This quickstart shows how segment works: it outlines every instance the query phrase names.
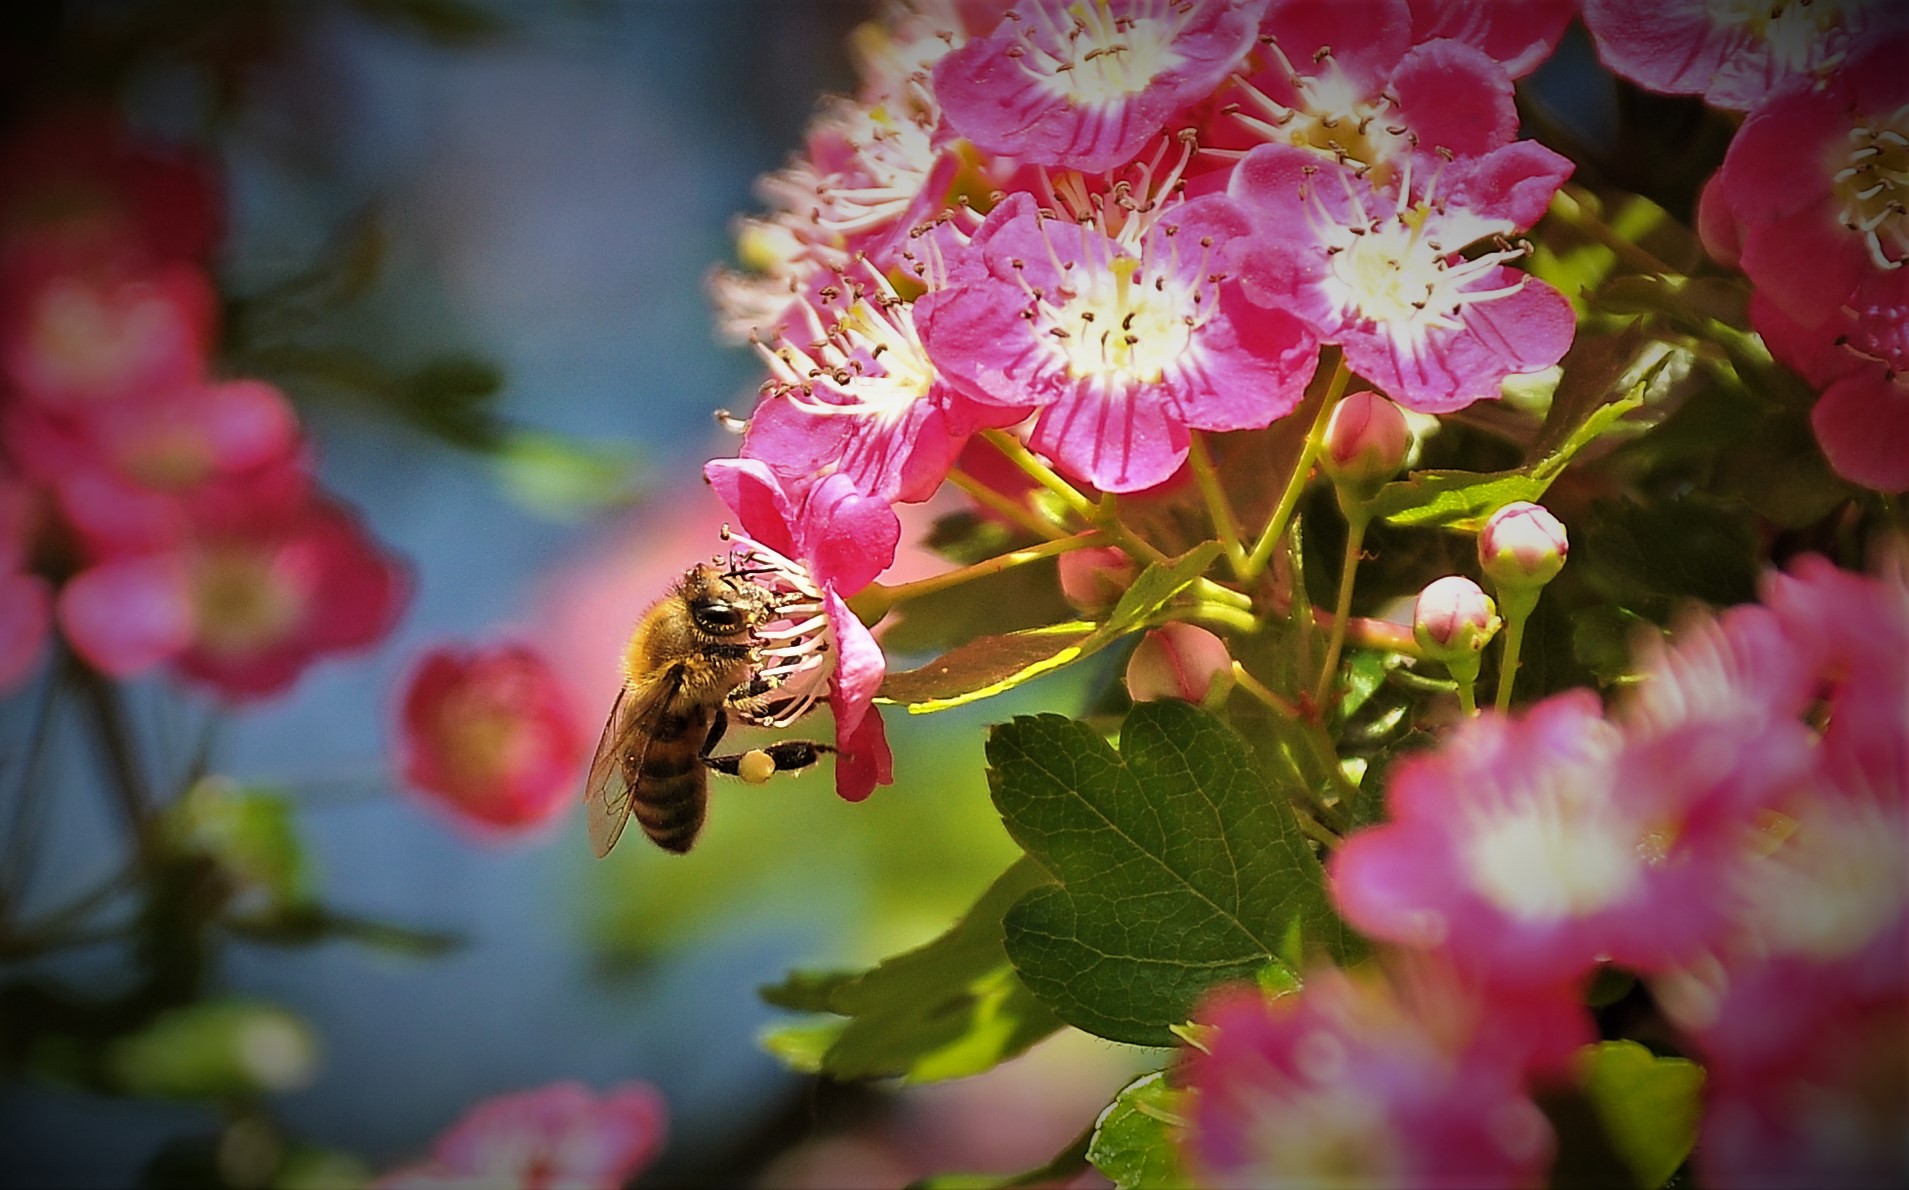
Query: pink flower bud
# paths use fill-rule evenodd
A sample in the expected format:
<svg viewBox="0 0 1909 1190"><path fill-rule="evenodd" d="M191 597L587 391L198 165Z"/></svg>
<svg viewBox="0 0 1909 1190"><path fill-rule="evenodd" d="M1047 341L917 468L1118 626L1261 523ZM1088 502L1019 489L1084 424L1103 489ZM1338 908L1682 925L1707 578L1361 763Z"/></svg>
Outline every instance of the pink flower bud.
<svg viewBox="0 0 1909 1190"><path fill-rule="evenodd" d="M1415 638L1420 646L1436 659L1447 660L1478 654L1502 625L1494 602L1472 579L1454 575L1435 580L1422 590L1415 604L1413 621Z"/></svg>
<svg viewBox="0 0 1909 1190"><path fill-rule="evenodd" d="M1136 701L1175 698L1199 703L1205 699L1217 674L1231 670L1231 659L1224 642L1211 632L1190 624L1172 623L1147 633L1132 656L1127 670L1127 682L1130 695Z"/></svg>
<svg viewBox="0 0 1909 1190"><path fill-rule="evenodd" d="M1082 610L1104 609L1115 603L1137 575L1138 569L1128 555L1119 548L1107 547L1074 550L1060 555L1058 561L1060 582L1063 594L1070 604Z"/></svg>
<svg viewBox="0 0 1909 1190"><path fill-rule="evenodd" d="M1320 465L1335 484L1360 488L1374 488L1395 476L1403 466L1413 438L1403 412L1395 403L1371 391L1359 391L1344 397L1334 409L1327 426Z"/></svg>
<svg viewBox="0 0 1909 1190"><path fill-rule="evenodd" d="M1549 582L1561 569L1568 553L1568 541L1565 528L1559 520L1540 505L1522 501L1505 505L1488 520L1478 538L1478 554L1483 571L1501 591L1536 588Z"/></svg>

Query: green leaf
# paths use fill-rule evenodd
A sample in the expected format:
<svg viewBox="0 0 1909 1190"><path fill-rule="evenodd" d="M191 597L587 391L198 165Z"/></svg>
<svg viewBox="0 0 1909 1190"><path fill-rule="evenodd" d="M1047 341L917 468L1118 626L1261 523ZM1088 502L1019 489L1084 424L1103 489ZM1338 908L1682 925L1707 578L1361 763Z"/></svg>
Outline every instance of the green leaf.
<svg viewBox="0 0 1909 1190"><path fill-rule="evenodd" d="M304 905L312 896L312 873L292 819L292 805L285 797L268 791L237 787L228 781L211 778L199 781L167 812L167 828L174 844L209 857L217 863L242 904L267 908Z"/></svg>
<svg viewBox="0 0 1909 1190"><path fill-rule="evenodd" d="M1207 542L1180 556L1148 566L1123 595L1104 622L1075 621L975 639L918 668L887 675L879 694L881 700L905 704L911 715L944 710L995 695L1092 654L1141 627L1204 573L1222 550L1219 542Z"/></svg>
<svg viewBox="0 0 1909 1190"><path fill-rule="evenodd" d="M1642 406L1649 376L1635 383L1622 397L1597 407L1536 462L1523 469L1489 472L1431 470L1412 473L1408 479L1387 484L1372 501L1375 514L1391 524L1447 528L1475 533L1496 509L1515 501L1537 501L1578 452L1611 429L1628 413Z"/></svg>
<svg viewBox="0 0 1909 1190"><path fill-rule="evenodd" d="M1188 1093L1169 1087L1162 1072L1143 1077L1122 1090L1097 1121L1087 1159L1120 1190L1175 1190L1191 1185L1181 1165L1174 1133L1181 1121Z"/></svg>
<svg viewBox="0 0 1909 1190"><path fill-rule="evenodd" d="M634 500L639 488L636 457L640 449L633 444L588 443L557 434L514 429L505 434L492 464L505 491L522 507L554 520L571 520Z"/></svg>
<svg viewBox="0 0 1909 1190"><path fill-rule="evenodd" d="M307 1084L315 1074L318 1058L317 1036L301 1017L275 1004L244 997L199 1002L167 1011L139 1031L113 1041L104 1056L109 1077L117 1088L136 1095L173 1098L210 1098L289 1090Z"/></svg>
<svg viewBox="0 0 1909 1190"><path fill-rule="evenodd" d="M1649 621L1624 608L1606 604L1578 610L1572 617L1572 649L1577 660L1605 686L1627 684L1636 681L1633 643L1640 630L1649 626Z"/></svg>
<svg viewBox="0 0 1909 1190"><path fill-rule="evenodd" d="M1038 866L1024 857L997 879L962 920L934 941L859 973L794 973L783 984L761 989L765 1001L795 1011L835 1013L847 1021L806 1022L769 1037L768 1047L799 1067L843 1079L899 1076L917 1082L965 1076L987 1070L1053 1032L1061 1024L1018 980L1002 947L1002 918L1009 905L1045 879Z"/></svg>
<svg viewBox="0 0 1909 1190"><path fill-rule="evenodd" d="M1067 1022L1104 1038L1155 1047L1174 1044L1170 1025L1188 1019L1199 996L1217 983L1251 980L1272 957L1298 968L1307 946L1323 946L1342 957L1356 944L1326 906L1319 864L1304 841L1286 798L1267 786L1241 738L1218 720L1183 702L1162 701L1137 705L1123 725L1118 753L1089 725L1054 715L1020 717L994 729L987 747L994 801L1013 837L1060 881L1028 892L1007 913L1006 952L1030 990Z"/></svg>
<svg viewBox="0 0 1909 1190"><path fill-rule="evenodd" d="M1057 561L1042 559L898 603L882 630L880 639L885 654L892 658L916 658L938 654L968 642L1052 624L1073 614L1060 592Z"/></svg>
<svg viewBox="0 0 1909 1190"><path fill-rule="evenodd" d="M1754 529L1740 514L1689 498L1641 504L1629 501L1600 501L1593 505L1580 540L1573 540L1573 565L1609 599L1665 623L1680 602L1694 598L1719 607L1754 600L1760 555Z"/></svg>
<svg viewBox="0 0 1909 1190"><path fill-rule="evenodd" d="M1702 1067L1686 1059L1658 1057L1636 1041L1599 1041L1579 1052L1579 1067L1585 1091L1618 1155L1646 1190L1662 1186L1690 1154L1697 1135L1705 1073Z"/></svg>

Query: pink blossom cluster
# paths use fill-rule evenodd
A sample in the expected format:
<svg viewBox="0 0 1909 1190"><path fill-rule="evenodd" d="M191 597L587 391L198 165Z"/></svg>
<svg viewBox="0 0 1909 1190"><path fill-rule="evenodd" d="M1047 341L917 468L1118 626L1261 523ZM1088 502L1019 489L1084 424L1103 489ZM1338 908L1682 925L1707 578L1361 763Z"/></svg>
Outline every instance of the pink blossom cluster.
<svg viewBox="0 0 1909 1190"><path fill-rule="evenodd" d="M1807 556L1765 582L1762 602L1689 624L1647 657L1641 685L1608 714L1589 691L1554 695L1513 718L1489 714L1462 723L1433 751L1401 763L1387 782L1388 822L1350 835L1328 864L1329 890L1342 915L1364 934L1409 956L1395 992L1419 1007L1407 1014L1361 1006L1336 982L1306 987L1296 1008L1213 1008L1220 1032L1205 1076L1216 1089L1195 1146L1215 1171L1240 1169L1242 1146L1268 1144L1238 1102L1298 1099L1323 1114L1322 1096L1350 1097L1334 1118L1379 1121L1403 1134L1405 1170L1369 1170L1377 1181L1438 1182L1454 1172L1438 1155L1451 1127L1437 1112L1543 1086L1544 1067L1592 1031L1581 997L1585 979L1607 963L1641 976L1708 1072L1704 1120L1696 1157L1707 1185L1897 1185L1909 1171L1901 1144L1904 1022L1909 1019L1909 667L1909 557L1897 549L1870 578ZM1481 1141L1459 1181L1528 1181L1533 1170ZM1330 1080L1313 1069L1321 1035L1343 1051ZM1494 1023L1488 1031L1452 1028L1452 1003ZM1406 1040L1373 1040L1396 1026ZM1475 1126L1491 1113L1462 1109Z"/></svg>
<svg viewBox="0 0 1909 1190"><path fill-rule="evenodd" d="M1565 159L1518 134L1511 82L1547 57L1574 11L1568 0L1477 7L1448 0L1091 0L908 0L859 35L861 90L822 109L798 157L762 183L768 211L741 227L743 270L719 273L713 286L725 330L756 345L770 374L744 430L739 457L709 467L757 554L816 610L778 642L794 707L829 699L844 739L843 796L864 797L889 767L871 695L882 671L881 653L843 603L893 562L893 503L927 500L959 465L965 486L986 485L1004 435L1087 493L1148 493L1184 474L1194 432L1263 429L1298 406L1328 344L1373 388L1420 412L1445 413L1496 395L1506 377L1554 365L1573 338L1574 318L1564 296L1517 268L1526 232L1571 171Z"/></svg>
<svg viewBox="0 0 1909 1190"><path fill-rule="evenodd" d="M312 478L309 451L287 398L267 383L219 376L214 366L218 300L207 266L220 216L205 165L167 148L136 141L104 113L78 112L43 118L0 148L0 570L0 690L31 674L54 623L79 658L104 674L126 678L162 664L234 701L282 692L316 657L369 645L388 632L407 599L407 575Z"/></svg>
<svg viewBox="0 0 1909 1190"><path fill-rule="evenodd" d="M392 1170L373 1183L380 1190L450 1190L455 1187L497 1186L550 1189L622 1186L656 1158L664 1143L667 1112L662 1096L650 1085L630 1082L599 1095L577 1082L560 1082L539 1088L501 1095L479 1102L435 1141L430 1160Z"/></svg>
<svg viewBox="0 0 1909 1190"><path fill-rule="evenodd" d="M1713 106L1747 113L1720 167L1703 192L1698 218L1705 246L1717 260L1740 267L1756 287L1751 320L1776 357L1822 391L1812 418L1819 443L1836 472L1857 483L1886 492L1909 488L1909 250L1909 80L1901 66L1909 56L1909 8L1883 0L1825 3L1719 4L1688 0L1585 0L1585 19L1608 67L1652 91L1701 95Z"/></svg>

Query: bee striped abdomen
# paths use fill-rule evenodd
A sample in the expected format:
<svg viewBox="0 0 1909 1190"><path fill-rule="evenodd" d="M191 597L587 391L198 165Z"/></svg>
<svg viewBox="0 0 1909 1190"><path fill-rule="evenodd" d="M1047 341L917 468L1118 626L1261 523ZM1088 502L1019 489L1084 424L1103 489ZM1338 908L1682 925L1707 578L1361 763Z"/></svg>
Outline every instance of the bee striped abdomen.
<svg viewBox="0 0 1909 1190"><path fill-rule="evenodd" d="M632 793L631 812L647 836L660 847L676 853L687 852L700 832L707 809L707 777L700 753L713 716L713 708L692 705L682 710L664 710L640 755L632 753L624 757L625 778Z"/></svg>

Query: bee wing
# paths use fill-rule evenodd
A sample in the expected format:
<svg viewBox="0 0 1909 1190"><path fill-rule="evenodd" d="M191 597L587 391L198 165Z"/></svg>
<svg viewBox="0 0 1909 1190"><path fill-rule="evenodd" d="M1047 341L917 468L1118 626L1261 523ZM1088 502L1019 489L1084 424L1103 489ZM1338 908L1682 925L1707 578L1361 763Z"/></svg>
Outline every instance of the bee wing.
<svg viewBox="0 0 1909 1190"><path fill-rule="evenodd" d="M627 684L621 689L611 710L591 763L585 789L585 801L589 838L596 857L602 858L614 847L630 816L634 794L626 775L625 757L634 752L638 758L635 767L639 772L657 723L667 707L674 702L682 684L681 668L673 665L653 680L639 686Z"/></svg>

